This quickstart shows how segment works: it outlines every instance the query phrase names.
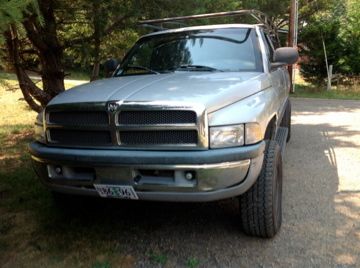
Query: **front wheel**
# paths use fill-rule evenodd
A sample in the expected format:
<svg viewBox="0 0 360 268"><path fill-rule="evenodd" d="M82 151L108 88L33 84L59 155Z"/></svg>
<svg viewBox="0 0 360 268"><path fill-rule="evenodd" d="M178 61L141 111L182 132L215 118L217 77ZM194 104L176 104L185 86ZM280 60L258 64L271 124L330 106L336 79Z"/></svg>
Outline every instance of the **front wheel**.
<svg viewBox="0 0 360 268"><path fill-rule="evenodd" d="M280 147L276 141L271 140L267 143L262 170L255 184L245 193L239 197L239 202L241 221L241 227L245 234L252 236L267 238L273 237L280 229L282 221L282 160Z"/></svg>
<svg viewBox="0 0 360 268"><path fill-rule="evenodd" d="M288 128L288 133L287 137L286 142L289 142L291 138L291 112L292 114L291 107L291 103L289 99L287 105L282 121L281 122L281 126L284 127Z"/></svg>

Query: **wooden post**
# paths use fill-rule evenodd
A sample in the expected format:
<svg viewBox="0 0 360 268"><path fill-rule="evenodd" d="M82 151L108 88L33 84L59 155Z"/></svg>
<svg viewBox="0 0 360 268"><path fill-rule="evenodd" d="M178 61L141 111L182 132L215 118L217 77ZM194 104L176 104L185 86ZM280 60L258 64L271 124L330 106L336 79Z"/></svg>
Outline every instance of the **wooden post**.
<svg viewBox="0 0 360 268"><path fill-rule="evenodd" d="M327 87L327 91L330 91L331 89L332 79L333 65L330 65L329 67L328 76Z"/></svg>
<svg viewBox="0 0 360 268"><path fill-rule="evenodd" d="M291 5L289 21L289 25L288 42L288 46L291 47L297 46L297 0L291 0ZM294 72L293 65L288 65L288 70L290 78L290 92L293 93L295 92L294 83Z"/></svg>

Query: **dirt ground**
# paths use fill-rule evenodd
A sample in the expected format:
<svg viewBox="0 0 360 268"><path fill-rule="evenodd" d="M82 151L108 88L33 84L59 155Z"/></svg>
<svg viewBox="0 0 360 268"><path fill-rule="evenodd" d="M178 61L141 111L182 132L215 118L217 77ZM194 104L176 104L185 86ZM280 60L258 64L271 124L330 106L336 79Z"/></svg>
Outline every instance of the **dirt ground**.
<svg viewBox="0 0 360 268"><path fill-rule="evenodd" d="M293 99L292 137L286 148L284 167L283 225L279 234L273 239L269 240L247 237L238 230L238 205L235 199L212 203L198 204L156 203L111 201L90 202L78 214L71 216L81 226L97 233L96 242L101 247L111 246L112 255L105 264L96 267L243 267L360 267L360 101ZM75 236L64 242L64 258L66 258L66 248L70 248L82 239ZM12 267L17 263L21 263L21 254L17 254L13 259L6 262L4 267ZM79 256L90 246L78 244ZM100 265L104 259L103 251L99 251L96 257ZM49 240L56 240L57 234L49 232ZM67 230L63 228L59 231L65 238ZM67 266L65 261L53 266ZM92 234L81 234L90 238ZM40 253L38 263L42 263Z"/></svg>

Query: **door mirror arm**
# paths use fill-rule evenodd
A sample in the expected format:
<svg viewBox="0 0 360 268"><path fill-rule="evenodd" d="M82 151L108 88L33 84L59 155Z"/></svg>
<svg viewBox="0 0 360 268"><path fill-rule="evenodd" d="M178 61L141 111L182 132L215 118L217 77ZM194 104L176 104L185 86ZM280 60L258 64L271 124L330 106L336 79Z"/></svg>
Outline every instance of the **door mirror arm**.
<svg viewBox="0 0 360 268"><path fill-rule="evenodd" d="M270 65L270 67L271 71L275 70L284 66L288 64L281 62L272 62Z"/></svg>

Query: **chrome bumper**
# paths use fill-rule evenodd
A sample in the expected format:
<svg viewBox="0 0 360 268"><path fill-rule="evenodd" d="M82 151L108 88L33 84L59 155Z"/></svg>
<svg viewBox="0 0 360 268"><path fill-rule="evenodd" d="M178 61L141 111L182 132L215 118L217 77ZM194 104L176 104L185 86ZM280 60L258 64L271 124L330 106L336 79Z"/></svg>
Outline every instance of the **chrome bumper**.
<svg viewBox="0 0 360 268"><path fill-rule="evenodd" d="M48 147L34 142L30 147L35 170L46 186L52 190L65 193L98 196L93 184L128 185L133 186L140 200L174 201L185 202L193 201L197 202L218 200L240 195L249 189L256 180L261 170L263 160L264 142L256 145L247 147L216 150L185 152L153 152L135 151L138 157L128 155L123 151L118 151L80 150ZM113 162L105 162L103 157L107 158L107 153L114 154L112 158ZM56 168L61 168L61 174L56 173ZM154 157L146 159L149 152ZM192 174L192 178L187 178L186 174ZM157 159L155 164L153 159Z"/></svg>

